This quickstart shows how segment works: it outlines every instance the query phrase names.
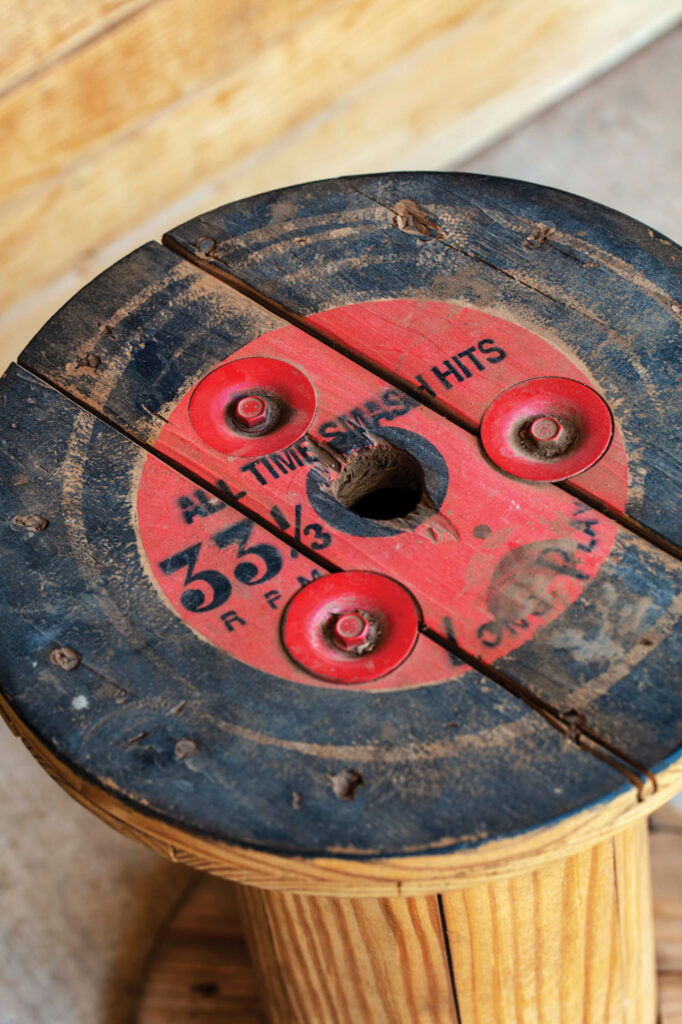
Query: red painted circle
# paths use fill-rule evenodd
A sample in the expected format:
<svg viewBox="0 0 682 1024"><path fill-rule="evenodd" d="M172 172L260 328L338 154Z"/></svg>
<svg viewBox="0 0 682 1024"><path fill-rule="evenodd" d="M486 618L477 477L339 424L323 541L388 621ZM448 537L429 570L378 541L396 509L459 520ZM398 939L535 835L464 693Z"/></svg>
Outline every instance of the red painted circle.
<svg viewBox="0 0 682 1024"><path fill-rule="evenodd" d="M285 648L294 661L318 677L343 684L365 683L384 676L400 665L410 653L417 639L419 617L413 598L402 586L388 577L374 573L350 571L334 574L318 579L297 593L290 602L283 618L282 637ZM334 641L333 631L342 619L363 619L370 624L372 636L356 651L342 651Z"/></svg>
<svg viewBox="0 0 682 1024"><path fill-rule="evenodd" d="M421 439L441 454L450 481L439 512L408 534L367 537L354 565L343 559L350 540L344 523L325 517L310 501L306 482L319 461L307 437L271 454L245 459L246 449L275 435L233 434L244 449L233 459L203 440L190 423L188 411L198 389L182 394L155 438L155 448L284 533L331 562L353 570L359 564L400 579L418 598L424 618L439 633L455 637L459 646L490 664L530 640L576 600L608 556L618 529L614 519L598 517L575 496L546 503L544 489L498 472L468 433L450 445L448 424L359 369L341 380L333 367L338 358L288 324L251 341L217 370L255 362L292 369L312 382L317 405L307 431L312 439L335 446L360 418L372 429ZM247 520L150 454L141 468L137 494L137 528L152 580L176 615L205 640L237 660L280 679L325 688L340 684L310 673L288 655L282 643L280 617L290 599L322 572L281 539ZM528 330L495 316L451 303L401 299L360 303L315 314L311 322L347 350L371 355L375 363L420 389L425 398L477 428L486 409L506 390L542 372L578 381L589 391L592 381L568 353ZM455 678L467 665L454 665L444 650L417 640L417 649L396 671L351 687L354 692L431 685ZM623 509L627 492L627 455L618 427L607 453L575 483L609 508ZM260 393L247 382L233 401ZM434 609L448 609L449 617L434 622ZM267 553L279 568L265 576Z"/></svg>
<svg viewBox="0 0 682 1024"><path fill-rule="evenodd" d="M557 377L543 377L520 382L502 392L487 408L481 423L481 439L487 455L502 470L522 479L549 482L563 480L581 473L596 463L609 446L613 431L613 421L607 404L593 389L572 379Z"/></svg>
<svg viewBox="0 0 682 1024"><path fill-rule="evenodd" d="M269 454L292 445L304 435L315 415L316 403L315 390L306 376L294 366L281 360L252 356L223 363L201 380L192 393L189 405L190 423L203 442L218 451L231 456L251 458ZM252 407L256 401L263 404L265 416L252 416ZM245 417L241 416L243 405L247 405ZM254 419L252 424L245 423L244 419Z"/></svg>

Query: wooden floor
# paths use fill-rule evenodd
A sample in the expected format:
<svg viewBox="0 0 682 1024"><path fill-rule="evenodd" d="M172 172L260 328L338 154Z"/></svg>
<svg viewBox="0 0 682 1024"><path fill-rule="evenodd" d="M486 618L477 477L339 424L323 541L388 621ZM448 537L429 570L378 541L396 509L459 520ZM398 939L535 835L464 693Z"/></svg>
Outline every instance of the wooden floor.
<svg viewBox="0 0 682 1024"><path fill-rule="evenodd" d="M201 876L169 926L152 957L144 996L139 1011L138 1024L221 1024L265 1024L265 1018L260 1006L256 980L242 935L231 884L209 876ZM670 806L653 816L651 823L651 844L661 1019L660 1024L682 1024L682 812Z"/></svg>

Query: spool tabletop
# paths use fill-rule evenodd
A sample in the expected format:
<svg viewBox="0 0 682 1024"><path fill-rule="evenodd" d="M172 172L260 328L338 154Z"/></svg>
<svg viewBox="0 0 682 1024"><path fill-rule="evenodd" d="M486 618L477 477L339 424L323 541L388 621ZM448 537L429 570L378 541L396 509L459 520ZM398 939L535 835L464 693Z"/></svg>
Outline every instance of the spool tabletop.
<svg viewBox="0 0 682 1024"><path fill-rule="evenodd" d="M83 289L38 334L0 383L5 645L1 705L10 723L59 782L101 817L165 854L262 890L242 893L262 965L285 954L264 948L262 915L276 913L263 889L302 894L315 906L362 896L384 908L409 895L433 932L428 961L459 964L461 900L514 875L556 889L554 871L603 857L603 912L618 885L641 875L639 921L648 920L644 818L679 788L682 691L678 667L682 520L674 426L679 401L680 251L666 239L619 214L572 196L524 184L464 175L382 175L306 185L233 204L193 220L125 258ZM306 1004L301 992L269 995L272 1020L336 1020ZM449 984L415 1018L391 1010L385 1020L455 1020ZM639 955L640 1017L650 1015L650 961ZM607 994L586 1020L630 1021ZM296 915L278 903L280 936ZM621 943L618 963L624 978L630 962ZM460 991L461 1021L473 1018Z"/></svg>

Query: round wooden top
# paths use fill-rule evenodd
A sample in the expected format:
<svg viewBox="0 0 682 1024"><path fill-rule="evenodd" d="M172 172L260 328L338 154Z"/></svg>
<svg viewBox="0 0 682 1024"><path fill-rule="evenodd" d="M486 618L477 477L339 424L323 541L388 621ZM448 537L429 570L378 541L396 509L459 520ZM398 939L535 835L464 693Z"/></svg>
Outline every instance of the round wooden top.
<svg viewBox="0 0 682 1024"><path fill-rule="evenodd" d="M682 517L673 427L680 394L680 249L644 226L586 200L521 183L466 175L399 174L315 183L245 200L197 218L122 260L81 291L40 332L0 383L4 654L0 703L8 719L58 780L101 816L171 856L255 884L311 892L426 892L524 869L541 858L560 856L649 811L678 789L682 694L678 667Z"/></svg>

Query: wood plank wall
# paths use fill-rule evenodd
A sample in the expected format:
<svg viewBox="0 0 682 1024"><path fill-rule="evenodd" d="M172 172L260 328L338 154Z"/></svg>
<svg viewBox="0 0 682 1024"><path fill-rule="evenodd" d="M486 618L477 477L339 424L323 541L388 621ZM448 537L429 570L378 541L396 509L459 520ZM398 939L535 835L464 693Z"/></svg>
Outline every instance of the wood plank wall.
<svg viewBox="0 0 682 1024"><path fill-rule="evenodd" d="M97 272L140 243L204 209L264 190L314 178L389 169L442 168L468 155L673 25L682 15L682 0L277 0L0 0L0 367L17 354L47 317Z"/></svg>

